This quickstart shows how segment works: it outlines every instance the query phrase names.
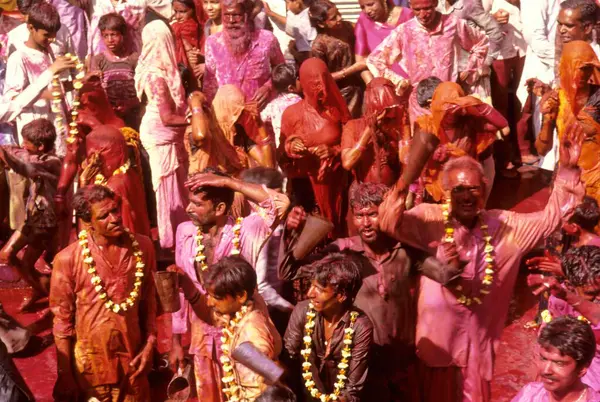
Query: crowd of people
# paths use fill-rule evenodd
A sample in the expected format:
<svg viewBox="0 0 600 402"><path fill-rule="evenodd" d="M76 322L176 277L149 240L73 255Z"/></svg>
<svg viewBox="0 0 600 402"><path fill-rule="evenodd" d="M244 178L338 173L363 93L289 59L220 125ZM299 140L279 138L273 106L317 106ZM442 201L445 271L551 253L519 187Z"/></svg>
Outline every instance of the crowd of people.
<svg viewBox="0 0 600 402"><path fill-rule="evenodd" d="M157 315L170 318L168 363L175 373L190 372L198 401L491 402L494 365L521 266L528 268L527 284L540 301L537 320L528 325L539 332L536 349L537 380L523 387L513 402L600 402L600 141L600 1L580 0L357 0L362 12L356 22L346 21L331 0L0 0L0 268L14 267L33 290L19 310L26 313L47 302L52 316L58 375L53 394L55 401L152 401L148 374L157 360ZM525 164L550 172L550 196L543 210L530 213L485 208L496 179L517 180ZM11 355L27 349L32 336L0 307L0 401L34 401L34 395L11 363ZM157 278L171 277L170 288Z"/></svg>

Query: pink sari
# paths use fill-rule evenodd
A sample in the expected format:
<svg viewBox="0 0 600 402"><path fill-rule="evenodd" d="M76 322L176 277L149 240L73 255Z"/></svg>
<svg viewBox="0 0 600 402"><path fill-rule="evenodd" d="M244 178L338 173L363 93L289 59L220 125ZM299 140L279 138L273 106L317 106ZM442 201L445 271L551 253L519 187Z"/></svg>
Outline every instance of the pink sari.
<svg viewBox="0 0 600 402"><path fill-rule="evenodd" d="M142 33L143 46L135 76L136 90L139 98L147 97L147 107L140 126L140 139L149 156L152 173L153 188L156 194L158 227L161 248L172 248L175 244L175 232L179 224L187 220L185 209L187 202L187 191L184 186L187 174L187 154L183 143L184 127L171 127L164 124L160 116L166 113L184 116L186 108L184 94L175 58L175 42L169 27L160 19L147 24Z"/></svg>

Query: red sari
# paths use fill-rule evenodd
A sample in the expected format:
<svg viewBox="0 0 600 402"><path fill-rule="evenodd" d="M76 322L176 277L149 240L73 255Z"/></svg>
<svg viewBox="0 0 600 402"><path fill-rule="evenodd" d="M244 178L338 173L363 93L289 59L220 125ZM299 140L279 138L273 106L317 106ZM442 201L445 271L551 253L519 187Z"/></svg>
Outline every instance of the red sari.
<svg viewBox="0 0 600 402"><path fill-rule="evenodd" d="M288 174L288 178L309 178L316 202L321 214L335 225L334 238L345 235L345 217L347 207L344 203L347 187L347 177L341 163L340 148L342 125L350 119L350 114L343 98L325 63L321 59L311 58L303 63L299 72L300 80L305 96L304 100L287 108L282 117L280 155L286 155L281 159L282 166ZM314 148L322 145L329 147L331 156L322 160L314 154ZM304 152L296 153L291 149L293 139L300 139L306 148Z"/></svg>
<svg viewBox="0 0 600 402"><path fill-rule="evenodd" d="M140 173L133 167L125 168L130 162L128 146L122 132L114 126L97 126L91 133L87 135L85 145L87 158L98 152L101 162L101 173L107 181L105 185L121 197L121 209L124 226L133 232L150 237L150 226L143 183Z"/></svg>
<svg viewBox="0 0 600 402"><path fill-rule="evenodd" d="M410 138L410 127L408 123L408 115L405 111L406 102L396 95L394 86L390 81L381 77L370 80L365 93L365 116L349 121L344 127L341 148L346 149L353 148L359 140L363 132L369 125L374 126L377 116L386 111L386 121L384 129L375 129L375 134L360 157L353 169L355 179L359 182L367 182L380 183L391 186L396 182L400 174L401 168L399 152L399 147L403 138Z"/></svg>

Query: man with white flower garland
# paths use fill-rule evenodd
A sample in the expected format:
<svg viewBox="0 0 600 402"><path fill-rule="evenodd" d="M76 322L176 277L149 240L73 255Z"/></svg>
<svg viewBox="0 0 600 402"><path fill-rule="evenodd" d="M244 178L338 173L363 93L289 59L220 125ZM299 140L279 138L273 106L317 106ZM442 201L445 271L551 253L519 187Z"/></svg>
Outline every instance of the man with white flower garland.
<svg viewBox="0 0 600 402"><path fill-rule="evenodd" d="M289 206L289 199L284 195L259 185L242 182L214 169L209 168L202 173L191 176L188 182L190 205L186 208L191 220L178 226L176 237L176 265L188 276L202 293L207 293L201 283L201 273L214 263L230 255L239 255L254 267L262 247L267 240ZM204 402L217 402L221 400L221 379L219 373L219 362L214 360L218 353L218 343L221 337L221 329L209 320L204 320L192 311L189 303L183 302L180 310L172 315L173 331L173 341L169 359L172 366L183 366L183 349L181 343L181 335L191 329L191 340L189 353L194 356L194 365L198 399ZM248 217L235 219L229 215L235 192L242 193L254 209ZM257 293L254 297L258 309L267 311L263 300Z"/></svg>
<svg viewBox="0 0 600 402"><path fill-rule="evenodd" d="M491 383L495 359L522 257L559 227L564 219L568 219L582 199L584 191L577 165L583 139L583 130L576 124L567 129L560 147L560 161L558 171L548 203L542 211L527 214L501 210L486 211L484 207L485 181L481 164L469 157L461 157L446 163L443 173L443 182L448 200L444 205L422 204L404 213L404 194L394 189L379 207L380 225L383 231L399 240L434 254L439 243L456 243L459 258L466 263L464 271L454 285L445 287L425 277L421 277L421 289L418 300L418 316L416 336L417 354L422 363L419 374L422 401L436 401L487 402L491 400ZM443 259L438 247L437 257Z"/></svg>
<svg viewBox="0 0 600 402"><path fill-rule="evenodd" d="M77 217L84 221L89 228L79 233L79 241L73 243L59 253L54 260L49 301L54 317L53 331L57 350L58 379L54 389L54 399L59 402L90 400L133 402L150 400L150 390L147 375L152 363L152 356L156 341L156 301L153 274L156 264L153 244L148 237L127 232L122 223L120 200L111 190L103 186L96 185L79 189L73 201Z"/></svg>
<svg viewBox="0 0 600 402"><path fill-rule="evenodd" d="M301 381L300 388L296 393L304 393L306 401L331 401L358 402L369 398L360 398L367 378L370 352L373 339L373 328L371 322L364 312L354 306L354 301L362 283L361 266L368 263L365 257L357 253L333 253L313 264L302 268L307 273L312 273L312 280L308 295L309 300L298 303L291 316L284 338L284 350L293 368L293 363L301 363L302 378L292 378Z"/></svg>

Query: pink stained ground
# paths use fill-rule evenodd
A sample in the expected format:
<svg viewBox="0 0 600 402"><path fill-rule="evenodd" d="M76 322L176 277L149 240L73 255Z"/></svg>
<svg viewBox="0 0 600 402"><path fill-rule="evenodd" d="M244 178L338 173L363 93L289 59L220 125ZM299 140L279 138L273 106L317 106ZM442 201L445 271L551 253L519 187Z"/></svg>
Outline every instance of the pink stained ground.
<svg viewBox="0 0 600 402"><path fill-rule="evenodd" d="M492 386L492 401L497 402L510 401L523 385L533 380L535 375L534 359L535 331L524 329L524 324L534 318L537 308L537 300L531 294L525 283L526 270L522 270L515 291L506 328L503 333L496 363L494 380ZM534 170L526 170L522 175L520 180L498 180L487 207L512 209L521 212L531 212L542 209L546 202L549 192L544 183L548 182L547 177ZM38 402L51 402L54 383L56 379L56 356L53 344L35 356L26 358L15 358L15 363L35 396ZM0 282L0 300L7 312L15 317L22 325L31 326L32 331L43 337L51 338L50 330L51 324L47 308L31 314L16 314L17 308L25 296L29 295L31 289ZM166 400L165 389L170 376L166 373L153 373L151 378L153 402L162 402ZM159 317L159 341L158 348L161 353L168 351L170 346L170 318L167 313Z"/></svg>

